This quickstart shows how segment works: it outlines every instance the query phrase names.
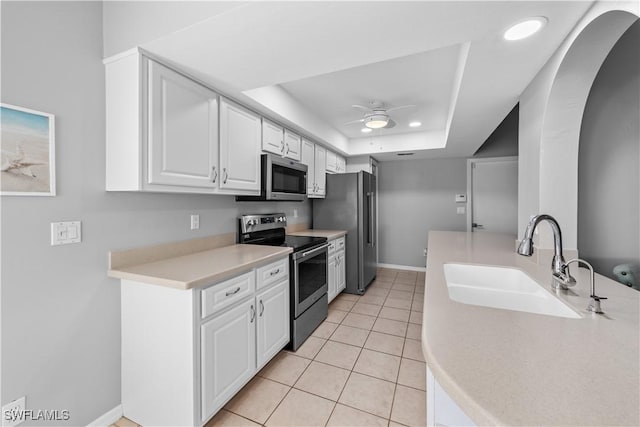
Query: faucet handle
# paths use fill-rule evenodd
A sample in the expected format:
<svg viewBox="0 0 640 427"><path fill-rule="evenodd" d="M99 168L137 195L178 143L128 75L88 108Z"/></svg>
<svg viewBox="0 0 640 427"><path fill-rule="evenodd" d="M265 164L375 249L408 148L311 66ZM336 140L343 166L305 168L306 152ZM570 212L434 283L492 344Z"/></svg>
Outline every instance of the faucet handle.
<svg viewBox="0 0 640 427"><path fill-rule="evenodd" d="M604 313L601 308L601 300L605 300L609 298L605 297L600 297L596 295L591 295L591 301L588 306L587 309L589 311L598 314L604 314Z"/></svg>

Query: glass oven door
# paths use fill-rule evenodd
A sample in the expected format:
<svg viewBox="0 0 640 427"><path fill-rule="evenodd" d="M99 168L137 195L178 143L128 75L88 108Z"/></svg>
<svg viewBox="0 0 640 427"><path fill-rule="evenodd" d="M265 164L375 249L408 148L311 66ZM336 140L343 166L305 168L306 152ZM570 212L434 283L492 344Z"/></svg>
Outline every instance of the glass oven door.
<svg viewBox="0 0 640 427"><path fill-rule="evenodd" d="M325 244L317 248L293 254L294 268L293 294L294 298L294 314L296 318L301 314L327 292L328 288L327 279L327 249L328 245Z"/></svg>

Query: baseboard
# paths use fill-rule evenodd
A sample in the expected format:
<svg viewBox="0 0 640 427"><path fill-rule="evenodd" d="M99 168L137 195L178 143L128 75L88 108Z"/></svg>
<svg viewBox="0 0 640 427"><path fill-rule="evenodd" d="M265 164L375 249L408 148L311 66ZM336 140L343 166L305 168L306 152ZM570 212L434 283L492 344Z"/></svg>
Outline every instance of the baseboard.
<svg viewBox="0 0 640 427"><path fill-rule="evenodd" d="M86 427L107 427L113 424L117 421L123 416L123 412L122 405L118 405L92 422Z"/></svg>
<svg viewBox="0 0 640 427"><path fill-rule="evenodd" d="M376 265L381 268L385 268L402 270L417 271L423 272L426 271L426 267L418 267L402 265L380 263Z"/></svg>

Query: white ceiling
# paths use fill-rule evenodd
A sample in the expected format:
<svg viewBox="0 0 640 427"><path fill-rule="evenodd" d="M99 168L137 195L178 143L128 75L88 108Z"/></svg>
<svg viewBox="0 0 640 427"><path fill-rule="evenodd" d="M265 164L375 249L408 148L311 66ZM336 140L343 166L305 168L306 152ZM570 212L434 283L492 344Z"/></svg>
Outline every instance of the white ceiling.
<svg viewBox="0 0 640 427"><path fill-rule="evenodd" d="M589 1L381 1L377 2L249 2L230 8L201 22L145 44L142 47L210 83L226 94L345 154L352 155L371 153L383 160L394 158L397 151L415 150L417 157L469 156L479 147L517 102L521 93L593 2ZM363 137L359 126L343 124L362 117L350 104L365 104L374 98L392 105L416 104L417 108L391 112L399 126L378 131ZM528 16L547 16L549 21L543 31L531 38L516 42L502 40L502 32L511 24ZM407 127L408 120L419 120L425 125L416 131Z"/></svg>

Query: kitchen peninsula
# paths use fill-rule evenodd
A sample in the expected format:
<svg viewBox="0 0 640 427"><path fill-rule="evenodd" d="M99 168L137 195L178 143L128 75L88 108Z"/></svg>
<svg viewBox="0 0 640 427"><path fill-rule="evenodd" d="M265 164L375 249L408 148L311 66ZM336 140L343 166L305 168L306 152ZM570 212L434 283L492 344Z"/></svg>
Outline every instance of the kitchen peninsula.
<svg viewBox="0 0 640 427"><path fill-rule="evenodd" d="M422 339L423 351L429 370L434 378L428 386L428 423L446 423L454 419L468 419L479 425L640 425L639 326L640 293L600 275L595 275L598 294L609 298L603 302L604 316L585 311L589 301L589 273L584 269L571 271L577 280L577 287L556 296L580 315L575 319L463 304L450 300L443 267L447 263L456 263L501 266L519 269L546 288L550 290L551 268L545 261L539 265L515 253L515 235L491 233L439 232L429 233ZM459 406L456 414L437 405L443 401Z"/></svg>

